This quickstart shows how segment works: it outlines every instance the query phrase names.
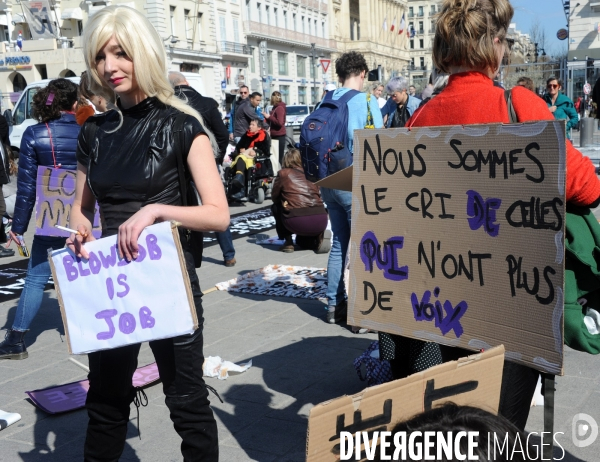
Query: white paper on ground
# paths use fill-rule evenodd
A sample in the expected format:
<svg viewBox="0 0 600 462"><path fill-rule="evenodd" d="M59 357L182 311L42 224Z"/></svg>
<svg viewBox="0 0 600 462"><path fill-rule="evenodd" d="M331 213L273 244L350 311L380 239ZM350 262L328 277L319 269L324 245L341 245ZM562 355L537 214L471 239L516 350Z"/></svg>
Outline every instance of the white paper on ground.
<svg viewBox="0 0 600 462"><path fill-rule="evenodd" d="M1 410L0 411L0 430L2 430L7 427L21 420L21 415L17 413L11 413Z"/></svg>
<svg viewBox="0 0 600 462"><path fill-rule="evenodd" d="M249 369L252 365L252 360L238 365L232 362L221 359L219 356L210 356L205 359L203 366L203 376L212 377L216 377L220 380L224 380L228 378L230 373L242 373Z"/></svg>
<svg viewBox="0 0 600 462"><path fill-rule="evenodd" d="M531 407L536 406L544 406L544 397L541 392L542 384L541 379L541 375L538 379L538 382L532 400Z"/></svg>

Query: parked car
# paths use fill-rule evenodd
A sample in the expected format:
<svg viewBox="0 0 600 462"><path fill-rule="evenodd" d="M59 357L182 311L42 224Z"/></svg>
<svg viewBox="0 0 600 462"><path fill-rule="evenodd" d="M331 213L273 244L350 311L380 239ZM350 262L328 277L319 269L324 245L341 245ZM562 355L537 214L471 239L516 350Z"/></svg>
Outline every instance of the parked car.
<svg viewBox="0 0 600 462"><path fill-rule="evenodd" d="M9 136L12 149L16 154L20 149L21 139L24 132L27 127L39 122L31 117L31 106L33 97L40 88L44 88L52 79L46 79L31 83L26 87L15 104L13 110L9 109L4 111L4 115L10 127L10 132ZM68 79L79 85L80 77L69 77Z"/></svg>

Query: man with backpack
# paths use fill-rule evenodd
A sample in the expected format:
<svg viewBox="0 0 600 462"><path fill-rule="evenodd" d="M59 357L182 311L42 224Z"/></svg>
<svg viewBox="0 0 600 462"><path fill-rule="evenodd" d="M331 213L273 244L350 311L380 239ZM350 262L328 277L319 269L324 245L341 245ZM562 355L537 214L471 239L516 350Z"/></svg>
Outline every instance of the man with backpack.
<svg viewBox="0 0 600 462"><path fill-rule="evenodd" d="M336 61L335 65L337 74L342 87L328 92L318 109L306 119L303 125L300 142L304 168L308 178L319 179L352 165L353 139L354 130L368 128L383 128L383 122L377 99L369 93L362 92L368 68L364 55L353 51L342 54ZM327 206L333 234L333 241L328 263L327 313L326 321L333 324L345 322L347 317L347 305L343 272L350 236L350 225L352 196L351 192L321 187L321 196Z"/></svg>

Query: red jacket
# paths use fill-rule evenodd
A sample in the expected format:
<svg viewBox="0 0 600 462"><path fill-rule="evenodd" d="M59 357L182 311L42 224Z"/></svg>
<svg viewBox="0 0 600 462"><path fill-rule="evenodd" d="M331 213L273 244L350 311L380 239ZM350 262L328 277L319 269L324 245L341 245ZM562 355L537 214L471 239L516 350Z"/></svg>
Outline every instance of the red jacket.
<svg viewBox="0 0 600 462"><path fill-rule="evenodd" d="M406 125L408 127L493 123L509 123L508 109L504 97L504 90L494 86L491 79L479 72L466 72L450 76L448 86L439 94L416 111ZM580 206L589 206L600 197L600 181L596 175L594 165L588 157L584 156L567 140L567 157L566 198L569 203ZM554 120L545 102L531 91L521 86L515 86L512 90L512 102L519 121Z"/></svg>
<svg viewBox="0 0 600 462"><path fill-rule="evenodd" d="M270 128L270 135L273 137L282 136L286 136L285 122L286 124L286 104L282 101L274 106L271 112L270 117L268 121Z"/></svg>

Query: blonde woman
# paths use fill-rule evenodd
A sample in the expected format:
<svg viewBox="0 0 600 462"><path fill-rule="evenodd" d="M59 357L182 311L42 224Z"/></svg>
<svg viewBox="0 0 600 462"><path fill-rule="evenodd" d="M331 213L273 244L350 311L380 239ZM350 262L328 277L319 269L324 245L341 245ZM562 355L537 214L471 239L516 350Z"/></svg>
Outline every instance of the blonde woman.
<svg viewBox="0 0 600 462"><path fill-rule="evenodd" d="M201 231L224 231L229 223L228 206L214 160L210 136L197 112L176 97L167 78L165 50L161 38L146 17L132 8L111 5L95 14L87 24L84 33L84 56L89 75L108 95L115 95L118 109L88 119L82 128L77 151L78 166L76 194L69 225L80 233L67 238L67 246L80 257L87 257L85 243L94 239L91 233L94 201L98 202L102 217L103 236L116 236L120 256L130 262L138 257L137 239L144 228L156 222L171 220L181 222L183 227ZM203 352L203 314L200 287L186 239L181 237L200 327L194 334L150 342L158 367L171 419L182 440L181 451L185 461L218 461L218 440L217 429L202 376ZM89 354L89 390L86 403L89 419L84 451L85 460L118 461L124 447L130 406L135 394L132 382L140 344ZM182 208L175 153L181 144L188 174L198 187L202 205ZM181 132L173 133L175 117L182 112L188 115Z"/></svg>
<svg viewBox="0 0 600 462"><path fill-rule="evenodd" d="M270 114L265 114L265 118L270 128L270 135L272 140L277 140L279 148L278 161L281 166L283 162L283 158L286 146L286 130L285 126L286 122L286 115L287 111L285 102L282 99L282 94L278 91L274 91L271 96L270 103L272 107Z"/></svg>

